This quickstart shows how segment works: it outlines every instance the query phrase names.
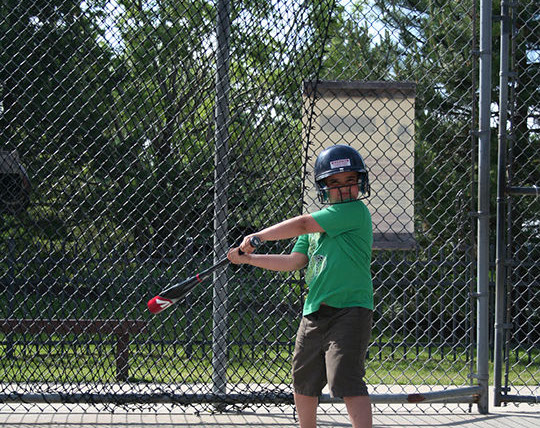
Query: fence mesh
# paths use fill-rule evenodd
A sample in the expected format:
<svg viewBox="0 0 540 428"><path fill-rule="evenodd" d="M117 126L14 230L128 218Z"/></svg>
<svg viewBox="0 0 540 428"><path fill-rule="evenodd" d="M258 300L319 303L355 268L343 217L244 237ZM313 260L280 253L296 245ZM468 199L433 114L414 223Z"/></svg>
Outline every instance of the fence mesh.
<svg viewBox="0 0 540 428"><path fill-rule="evenodd" d="M2 286L0 313L0 395L14 404L28 393L37 401L137 403L172 402L183 405L250 405L291 402L290 360L305 290L302 272L284 274L231 265L194 289L185 299L156 317L146 311L146 301L168 286L208 266L246 234L303 212L309 203L304 182L307 149L318 153L325 143L317 143L306 121L316 120L312 100L306 104L303 90L305 81L415 82L413 149L399 151L392 161L412 166L406 178L399 170L385 178L378 147L361 149L379 191L373 195L372 214L384 220L390 213L412 213L413 249L374 251L372 268L376 307L372 344L369 349L367 381L373 394L403 393L420 388L431 391L472 384L475 364L475 257L476 153L477 5L474 1L421 2L393 1L231 1L230 24L218 17L227 1L25 1L4 1L0 7L0 195L0 282ZM525 333L515 349L521 354L512 382L537 380L538 339ZM523 48L533 74L526 84L530 118L537 114L537 43ZM397 124L405 118L402 107L387 103L377 111ZM520 223L536 228L537 201L521 212ZM539 296L521 274L518 300ZM267 243L261 252L290 252L293 242ZM532 2L523 11L522 21L537 23ZM373 134L397 133L384 122L374 124ZM529 307L521 316L533 327L538 315ZM530 148L537 159L537 134L530 133ZM537 228L524 241L537 249ZM527 272L537 284L538 276L532 265Z"/></svg>

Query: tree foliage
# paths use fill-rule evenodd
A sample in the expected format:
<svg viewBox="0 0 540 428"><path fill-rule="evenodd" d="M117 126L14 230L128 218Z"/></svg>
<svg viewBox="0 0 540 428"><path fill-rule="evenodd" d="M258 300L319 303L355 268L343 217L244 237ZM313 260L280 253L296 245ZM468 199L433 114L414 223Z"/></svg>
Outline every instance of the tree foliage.
<svg viewBox="0 0 540 428"><path fill-rule="evenodd" d="M205 241L213 232L214 132L216 39L216 2L201 0L182 2L172 1L92 0L81 2L54 1L8 1L2 3L0 67L1 97L1 145L8 149L17 148L36 186L32 198L35 229L53 239L77 240L101 230L130 245L134 251L163 258L181 241L193 236ZM350 80L409 80L417 83L415 154L415 212L420 241L444 243L450 241L464 242L471 234L469 214L474 195L475 142L470 132L476 128L477 45L478 19L474 1L414 1L410 0L288 3L246 0L232 4L231 17L228 166L230 214L233 239L249 230L300 212L302 82L316 76L322 64L320 78ZM538 181L537 151L538 133L531 133L526 120L537 114L538 36L536 11L525 8L514 18L517 31L515 57L519 83L515 85L516 163L527 166L515 171L515 179L522 183ZM497 81L498 70L494 66L493 81Z"/></svg>
<svg viewBox="0 0 540 428"><path fill-rule="evenodd" d="M215 28L217 19L215 2L200 0L185 2L168 1L156 2L90 0L80 3L57 1L3 3L2 64L2 144L18 149L36 184L28 225L50 240L81 241L93 246L127 244L135 254L162 258L172 254L178 243L196 237L206 246L213 230L214 135L216 52ZM301 81L316 73L317 56L323 50L318 38L331 13L328 2L308 2L285 11L282 4L248 0L233 4L230 49L229 133L231 223L239 225L238 236L258 217L260 224L298 208L299 195L281 201L279 180L286 180L289 187L299 188L300 159Z"/></svg>

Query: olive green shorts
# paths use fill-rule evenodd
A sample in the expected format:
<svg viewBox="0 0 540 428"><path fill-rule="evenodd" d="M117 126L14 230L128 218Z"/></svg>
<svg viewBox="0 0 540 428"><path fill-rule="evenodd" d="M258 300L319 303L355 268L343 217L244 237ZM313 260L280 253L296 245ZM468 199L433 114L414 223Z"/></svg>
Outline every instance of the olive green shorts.
<svg viewBox="0 0 540 428"><path fill-rule="evenodd" d="M371 337L371 332L373 313L369 308L356 307L339 309L323 305L318 311L302 318L297 334L292 366L293 372L293 386L296 393L308 396L319 396L327 383L332 397L367 396L368 392L364 379L365 373L365 359L367 350Z"/></svg>

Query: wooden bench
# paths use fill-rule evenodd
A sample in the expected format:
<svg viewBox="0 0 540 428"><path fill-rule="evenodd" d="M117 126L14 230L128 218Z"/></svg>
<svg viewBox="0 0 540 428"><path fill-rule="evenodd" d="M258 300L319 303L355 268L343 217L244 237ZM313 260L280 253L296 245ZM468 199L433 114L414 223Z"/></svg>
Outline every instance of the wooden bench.
<svg viewBox="0 0 540 428"><path fill-rule="evenodd" d="M62 335L73 334L77 335L84 334L112 334L116 336L116 378L119 382L128 380L129 364L129 347L130 335L145 332L146 328L146 321L140 320L120 320L98 319L94 320L82 319L9 319L0 319L0 331L7 335L11 333L28 334L58 334Z"/></svg>

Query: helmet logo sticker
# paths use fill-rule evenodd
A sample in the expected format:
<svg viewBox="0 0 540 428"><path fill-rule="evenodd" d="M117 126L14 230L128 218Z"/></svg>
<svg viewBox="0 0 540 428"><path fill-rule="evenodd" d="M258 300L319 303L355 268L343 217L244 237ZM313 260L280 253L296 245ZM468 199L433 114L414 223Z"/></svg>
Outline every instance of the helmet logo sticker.
<svg viewBox="0 0 540 428"><path fill-rule="evenodd" d="M351 160L348 158L344 159L340 159L332 161L330 161L330 167L333 169L337 168L341 168L349 166L351 166Z"/></svg>

